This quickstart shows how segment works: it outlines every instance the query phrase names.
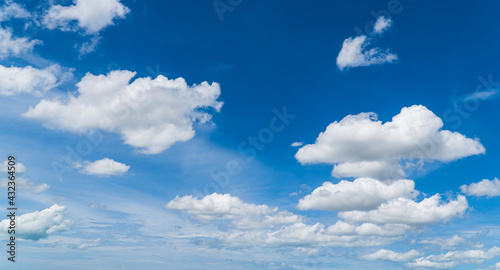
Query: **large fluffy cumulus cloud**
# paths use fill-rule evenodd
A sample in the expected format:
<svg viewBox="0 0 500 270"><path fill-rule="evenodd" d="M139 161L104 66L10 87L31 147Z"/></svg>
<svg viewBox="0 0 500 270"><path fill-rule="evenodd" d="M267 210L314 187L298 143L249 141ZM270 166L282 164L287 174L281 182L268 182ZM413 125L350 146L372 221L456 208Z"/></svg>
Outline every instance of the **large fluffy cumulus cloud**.
<svg viewBox="0 0 500 270"><path fill-rule="evenodd" d="M314 144L306 145L299 149L295 156L297 160L303 164L318 163L336 164L332 172L335 177L372 177L380 179L393 179L400 178L404 173L399 160L419 159L424 160L437 160L447 162L473 155L485 153L485 149L477 139L471 139L459 133L440 129L444 126L442 120L424 106L420 105L403 108L399 114L393 117L391 121L384 123L380 122L375 113L362 113L355 115L349 115L340 121L336 121L328 126L324 132L320 133Z"/></svg>
<svg viewBox="0 0 500 270"><path fill-rule="evenodd" d="M31 107L23 116L40 121L47 127L79 132L84 132L89 130L102 129L120 134L126 143L148 154L157 154L167 149L175 143L190 140L195 134L193 122L208 122L212 116L210 110L219 112L223 103L217 100L220 94L219 84L203 82L198 85L189 86L183 78L179 78L172 80L160 75L156 79L146 78L139 78L129 83L136 73L129 71L113 71L106 75L97 75L87 74L78 84L78 94L69 96L67 100L55 99L51 100L43 99L35 107Z"/></svg>

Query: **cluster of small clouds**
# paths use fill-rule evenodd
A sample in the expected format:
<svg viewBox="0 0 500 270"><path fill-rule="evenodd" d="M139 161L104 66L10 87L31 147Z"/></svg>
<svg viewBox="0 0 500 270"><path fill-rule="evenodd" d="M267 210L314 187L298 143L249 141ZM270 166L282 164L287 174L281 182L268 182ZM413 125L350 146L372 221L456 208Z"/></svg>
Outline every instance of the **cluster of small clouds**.
<svg viewBox="0 0 500 270"><path fill-rule="evenodd" d="M49 189L50 187L48 184L44 183L39 184L35 184L28 179L24 174L26 173L26 166L22 163L15 163L16 183L16 187L17 187L24 192L40 193L45 191ZM4 173L9 172L8 168L10 167L8 164L8 160L5 160L0 167L0 172ZM8 188L9 179L6 178L0 181L0 187Z"/></svg>
<svg viewBox="0 0 500 270"><path fill-rule="evenodd" d="M398 58L398 56L387 49L382 49L378 47L367 49L374 39L364 35L354 37L350 37L344 40L342 47L337 57L336 63L339 69L343 70L347 68L351 68L363 66L377 65L385 63L390 63L395 62ZM393 25L392 19L382 16L377 19L373 29L373 35L380 35L389 29Z"/></svg>
<svg viewBox="0 0 500 270"><path fill-rule="evenodd" d="M349 116L328 126L325 132L321 133L314 144L293 143L293 147L301 147L295 156L302 164L316 163L339 164L334 167L333 176L361 177L351 181L342 180L337 183L325 182L300 199L297 204L297 210L336 211L339 219L335 224L328 226L321 223L308 224L306 216L301 216L264 205L249 204L228 194L212 194L200 199L191 196L177 197L166 204L165 208L183 211L195 219L204 223L226 221L219 225L232 227L230 231L224 230L199 242L216 247L267 247L298 246L304 248L333 247L367 247L388 245L404 238L412 233L417 234L426 226L448 223L451 219L463 218L469 209L468 201L463 194L443 199L441 194L427 195L416 190L414 180L397 178L405 174L400 161L437 161L449 162L465 157L484 153L485 149L478 139L471 139L457 132L442 130L443 121L424 106L417 105L405 108L389 122L381 123L373 112ZM449 239L426 240L411 242L423 245L439 245L442 249L453 250L445 254L422 257L424 253L414 249L404 252L381 249L373 253L361 252L358 257L363 260L382 260L403 263L412 268L446 268L465 263L477 263L496 257L496 247L489 250L455 250L459 247L483 248L481 244L471 242L455 234ZM462 192L469 196L494 196L499 179L488 180L461 187ZM375 164L382 164L380 169L374 169ZM277 215L288 217L276 219Z"/></svg>
<svg viewBox="0 0 500 270"><path fill-rule="evenodd" d="M99 32L105 28L114 24L115 19L123 19L131 11L118 0L76 0L74 4L69 6L64 6L52 4L48 10L42 15L33 14L20 5L11 1L6 1L4 5L0 8L0 21L8 21L12 19L35 19L40 17L41 21L36 23L48 29L60 29L63 31L73 31L95 36L90 41L82 45L80 49L80 53L88 53L94 51L99 40ZM18 56L23 53L31 51L36 44L43 44L38 40L30 40L24 37L20 38L14 38L11 29L0 28L0 58L5 58L11 55Z"/></svg>

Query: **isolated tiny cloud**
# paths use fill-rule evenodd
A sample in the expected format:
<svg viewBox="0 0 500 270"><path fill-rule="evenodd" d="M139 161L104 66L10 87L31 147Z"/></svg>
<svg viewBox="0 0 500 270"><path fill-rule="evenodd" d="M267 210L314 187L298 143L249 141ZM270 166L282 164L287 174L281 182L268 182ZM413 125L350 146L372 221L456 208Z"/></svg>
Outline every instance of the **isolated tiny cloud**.
<svg viewBox="0 0 500 270"><path fill-rule="evenodd" d="M383 50L377 47L369 49L365 48L370 45L371 40L367 36L363 35L354 38L350 37L345 40L337 58L337 65L340 70L344 70L346 68L350 68L364 66L377 65L385 63L390 63L396 61L398 58L396 54L394 54L387 50Z"/></svg>
<svg viewBox="0 0 500 270"><path fill-rule="evenodd" d="M405 174L399 160L415 160L430 161L434 160L449 162L465 157L485 153L485 149L478 139L471 139L459 133L440 129L444 126L442 120L424 106L420 105L403 108L399 114L393 117L392 121L383 123L377 119L377 115L373 112L347 116L339 122L336 121L328 126L324 132L320 133L314 144L306 145L299 149L295 156L298 161L303 164L325 163L330 164L336 164L331 174L336 177L368 177L380 179L399 179Z"/></svg>
<svg viewBox="0 0 500 270"><path fill-rule="evenodd" d="M83 174L94 175L99 177L120 176L127 172L129 170L130 166L113 160L108 158L103 159L92 162L85 161L84 164L80 164L77 167L81 168L79 172Z"/></svg>
<svg viewBox="0 0 500 270"><path fill-rule="evenodd" d="M34 46L43 42L36 40L30 40L24 37L19 38L13 37L12 29L5 29L0 26L0 59L4 59L11 56L18 56L25 53L32 51Z"/></svg>
<svg viewBox="0 0 500 270"><path fill-rule="evenodd" d="M460 187L462 192L466 194L468 196L485 196L490 198L500 196L500 181L497 177L492 180L484 179L481 181L477 183L472 183L469 185L463 185Z"/></svg>
<svg viewBox="0 0 500 270"><path fill-rule="evenodd" d="M68 226L72 224L72 220L65 219L66 211L66 206L60 206L55 204L49 208L43 210L25 214L17 217L18 230L16 230L16 236L24 239L37 240L46 237L51 234L63 231L68 229ZM7 232L10 222L9 218L0 222L0 227L3 232Z"/></svg>
<svg viewBox="0 0 500 270"><path fill-rule="evenodd" d="M118 18L125 18L125 15L131 11L119 1L121 0L74 0L74 5L69 6L53 5L46 13L43 18L42 22L47 28L51 29L58 28L64 31L76 31L80 29L84 30L87 34L95 34L97 33L106 27L114 24L114 20Z"/></svg>
<svg viewBox="0 0 500 270"><path fill-rule="evenodd" d="M413 249L405 253L400 253L389 250L383 249L381 249L376 252L375 253L362 255L360 258L366 260L383 260L397 262L405 262L413 259L417 257L422 255L423 254Z"/></svg>
<svg viewBox="0 0 500 270"><path fill-rule="evenodd" d="M346 220L353 222L370 222L378 224L393 223L398 223L412 225L428 225L441 223L445 223L456 217L462 217L469 206L465 196L458 195L456 200L451 200L447 202L443 202L440 195L437 194L431 197L426 198L419 202L406 198L401 197L382 204L378 209L369 211L351 211L341 212L337 215Z"/></svg>
<svg viewBox="0 0 500 270"><path fill-rule="evenodd" d="M293 147L299 147L303 145L305 143L301 142L294 142L290 145Z"/></svg>
<svg viewBox="0 0 500 270"><path fill-rule="evenodd" d="M491 89L493 90L488 90L475 92L464 97L463 100L464 101L477 101L488 100L493 98L497 95L499 91L495 89Z"/></svg>
<svg viewBox="0 0 500 270"><path fill-rule="evenodd" d="M69 78L72 77L72 69L65 69L58 65L55 64L42 69L35 68L31 66L27 66L23 68L17 67L7 67L0 65L0 95L6 95L8 96L23 93L31 93L38 94L44 91L47 91L60 85Z"/></svg>
<svg viewBox="0 0 500 270"><path fill-rule="evenodd" d="M377 20L374 26L373 32L376 34L381 34L386 31L386 30L392 26L392 22L393 23L391 18L387 18L384 16L380 16Z"/></svg>
<svg viewBox="0 0 500 270"><path fill-rule="evenodd" d="M333 184L330 182L326 182L321 186L317 188L310 194L301 199L298 204L298 209L303 210L316 210L339 211L364 210L370 210L375 209L383 203L400 197L413 198L417 196L419 192L414 189L415 185L414 181L410 180L400 180L396 181L391 184L386 184L374 179L366 178L360 178L351 182L343 180L337 184Z"/></svg>
<svg viewBox="0 0 500 270"><path fill-rule="evenodd" d="M197 121L201 123L210 121L213 112L219 112L223 103L217 100L221 93L219 84L203 82L189 87L183 78L173 80L160 75L156 79L146 78L139 78L129 83L136 73L129 71L113 71L106 75L97 75L88 74L77 84L78 92L75 96L70 95L68 101L42 99L35 107L31 107L23 116L40 121L47 127L62 129L79 133L91 130L101 129L120 134L126 144L138 148L140 152L147 154L157 154L171 147L174 143L187 141L194 137L195 133L192 125Z"/></svg>

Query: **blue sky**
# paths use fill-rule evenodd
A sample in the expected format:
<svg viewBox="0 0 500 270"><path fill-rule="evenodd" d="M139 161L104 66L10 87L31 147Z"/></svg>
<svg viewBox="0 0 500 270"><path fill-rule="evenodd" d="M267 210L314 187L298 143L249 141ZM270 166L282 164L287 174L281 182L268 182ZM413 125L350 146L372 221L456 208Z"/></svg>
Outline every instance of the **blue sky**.
<svg viewBox="0 0 500 270"><path fill-rule="evenodd" d="M9 0L0 5L0 135L1 163L11 154L17 159L18 251L15 264L3 253L0 266L15 269L420 269L500 269L500 219L497 214L500 194L497 108L500 84L500 25L497 20L500 3L493 1L478 2L390 0L386 1L250 1L242 0L188 1L64 0L22 2ZM0 240L7 243L7 216L0 219ZM7 208L7 172L4 164L1 186Z"/></svg>

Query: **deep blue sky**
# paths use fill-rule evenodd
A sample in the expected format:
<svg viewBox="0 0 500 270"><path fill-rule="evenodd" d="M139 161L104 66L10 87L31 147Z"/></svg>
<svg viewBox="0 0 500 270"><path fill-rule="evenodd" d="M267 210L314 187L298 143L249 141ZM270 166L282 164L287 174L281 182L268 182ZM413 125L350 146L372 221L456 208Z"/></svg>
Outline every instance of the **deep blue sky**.
<svg viewBox="0 0 500 270"><path fill-rule="evenodd" d="M387 13L388 1L243 1L219 18L212 1L119 1L131 11L94 34L76 27L72 32L45 26L42 20L52 5L31 0L23 5L32 17L0 22L2 29L11 28L15 36L44 41L28 52L0 59L3 66L44 68L54 63L71 70L73 77L41 95L21 94L1 97L0 147L4 156L13 152L27 168L25 175L34 184L47 183L51 188L41 193L20 190L21 214L47 209L56 203L67 207L66 218L73 221L67 230L20 243L20 257L15 269L33 269L33 265L40 265L41 269L108 269L153 269L299 269L307 260L314 260L314 269L361 269L372 268L399 269L412 260L397 263L359 259L362 254L384 248L402 253L415 249L422 253L418 258L449 251L410 242L457 235L472 243L476 237L483 246L458 246L448 250L491 249L499 239L498 198L468 196L469 209L465 218L422 227L387 245L357 250L352 248L323 248L318 256L293 259L288 246L240 249L236 250L223 246L214 247L200 240L231 230L216 222L208 224L190 219L179 211L164 209L164 205L178 196L192 195L200 198L213 192L230 194L246 203L264 204L307 217L306 225L321 222L327 227L339 219L333 211L297 211L297 201L327 181L337 183L342 180L331 176L332 164L301 165L294 156L299 148L289 146L294 142L313 144L318 136L331 123L362 112L375 112L383 123L389 121L405 107L423 105L444 121L443 128L480 141L487 153L449 162L435 161L427 163L424 170L407 176L421 193L417 202L438 193L453 200L460 192L460 186L498 177L498 157L500 153L497 97L477 101L477 108L468 109L462 99L477 91L493 91L500 87L500 23L498 19L499 2L401 0L398 14ZM81 173L74 167L59 180L53 169L54 163L63 163L69 148L75 149L87 134L59 127L47 128L47 122L21 116L42 99L63 99L70 95L79 96L77 84L86 74L103 75L115 70L130 70L138 74L133 78L165 76L171 79L183 77L189 86L206 81L220 84L221 93L218 100L225 102L220 112L209 111L213 116L209 123L193 123L196 134L191 140L176 143L161 153L151 155L139 153L116 132L102 131L103 141L81 160L92 162L107 157L131 167L124 175L103 178ZM340 70L335 62L345 39L358 36L357 26L373 39L370 47L387 48L399 57L395 62ZM249 162L238 150L239 145L269 126L269 122L275 115L272 111L284 109L297 116ZM204 188L214 183L211 174L225 171L229 161L238 161L243 171L231 177L229 184L216 190ZM391 14L392 26L377 38L364 30L366 25ZM101 38L93 51L79 56L77 48L95 36ZM493 269L499 258L495 255L478 263L477 267ZM137 253L144 259L122 259L123 254L130 256L140 248L155 251ZM470 236L485 229L489 230L489 239ZM79 249L78 245L100 239L95 247ZM460 262L452 267L462 270L472 266ZM55 1L65 7L76 3L69 1ZM0 265L12 267L1 257ZM254 260L244 258L247 251ZM260 256L269 252L276 257ZM102 208L88 207L98 203Z"/></svg>

